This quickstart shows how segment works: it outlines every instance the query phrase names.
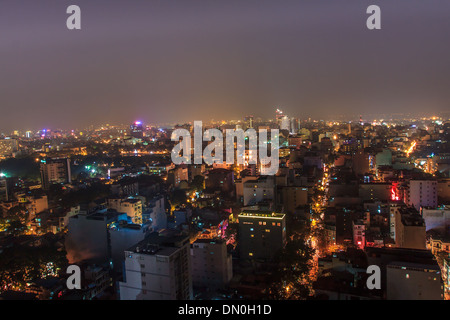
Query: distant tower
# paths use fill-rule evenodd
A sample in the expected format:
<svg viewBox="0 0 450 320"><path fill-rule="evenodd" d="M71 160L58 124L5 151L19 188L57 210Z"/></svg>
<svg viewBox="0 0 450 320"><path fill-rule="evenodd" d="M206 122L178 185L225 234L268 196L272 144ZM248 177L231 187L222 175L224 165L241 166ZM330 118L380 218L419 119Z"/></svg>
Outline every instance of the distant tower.
<svg viewBox="0 0 450 320"><path fill-rule="evenodd" d="M130 125L130 136L137 138L143 138L144 132L144 130L143 125L141 121L137 121Z"/></svg>
<svg viewBox="0 0 450 320"><path fill-rule="evenodd" d="M281 130L285 130L290 131L290 120L288 116L284 116L281 118L280 129Z"/></svg>
<svg viewBox="0 0 450 320"><path fill-rule="evenodd" d="M276 122L279 126L281 122L281 120L283 117L283 113L280 109L276 109Z"/></svg>
<svg viewBox="0 0 450 320"><path fill-rule="evenodd" d="M294 134L297 134L300 128L299 121L299 120L295 118L291 118L291 125L290 132Z"/></svg>
<svg viewBox="0 0 450 320"><path fill-rule="evenodd" d="M360 115L359 121L360 125L363 125L364 124L362 119L362 115Z"/></svg>

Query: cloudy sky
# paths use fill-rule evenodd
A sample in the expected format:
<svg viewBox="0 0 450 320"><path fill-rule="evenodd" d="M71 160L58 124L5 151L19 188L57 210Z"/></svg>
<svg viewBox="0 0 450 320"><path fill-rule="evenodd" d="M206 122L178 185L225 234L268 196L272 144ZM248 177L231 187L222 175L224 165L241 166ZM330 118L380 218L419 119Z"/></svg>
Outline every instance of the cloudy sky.
<svg viewBox="0 0 450 320"><path fill-rule="evenodd" d="M217 119L240 119L249 114L273 119L275 108L280 105L286 114L301 118L311 117L319 119L341 114L369 114L419 112L442 112L450 109L450 0L295 0L70 0L0 0L0 133L14 129L65 128L82 128L91 124L112 123L126 123L139 119L147 123L162 123ZM373 3L379 5L382 13L382 30L369 31L366 27L366 8ZM67 30L66 25L66 9L71 3L81 7L81 30Z"/></svg>

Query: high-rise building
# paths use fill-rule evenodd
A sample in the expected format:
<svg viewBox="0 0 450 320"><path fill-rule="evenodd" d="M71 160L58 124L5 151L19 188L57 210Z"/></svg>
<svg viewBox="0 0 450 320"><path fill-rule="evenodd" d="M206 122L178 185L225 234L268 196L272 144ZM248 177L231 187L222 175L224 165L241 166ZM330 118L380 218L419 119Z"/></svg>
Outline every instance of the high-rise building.
<svg viewBox="0 0 450 320"><path fill-rule="evenodd" d="M232 277L232 257L227 251L227 247L226 242L220 239L197 239L191 246L191 254L192 268L193 284L195 287L222 288L228 284Z"/></svg>
<svg viewBox="0 0 450 320"><path fill-rule="evenodd" d="M275 118L277 124L280 125L282 117L283 117L283 111L279 110L281 109L276 109L276 113Z"/></svg>
<svg viewBox="0 0 450 320"><path fill-rule="evenodd" d="M391 237L395 240L396 246L400 248L421 249L426 249L426 234L425 223L423 219L415 209L407 207L403 205L398 205L392 204L390 208L390 219Z"/></svg>
<svg viewBox="0 0 450 320"><path fill-rule="evenodd" d="M124 251L128 249L128 248L145 239L145 237L152 232L151 223L140 224L128 223L125 219L121 219L112 223L108 225L108 230L110 241L112 265L114 270L121 273L123 272L124 262Z"/></svg>
<svg viewBox="0 0 450 320"><path fill-rule="evenodd" d="M268 201L275 201L275 183L274 176L263 176L265 177L260 177L256 180L250 180L243 183L243 196L244 206L255 205L261 202Z"/></svg>
<svg viewBox="0 0 450 320"><path fill-rule="evenodd" d="M71 183L71 176L70 159L66 158L57 158L53 159L47 158L49 159L42 160L40 165L41 181L42 185L44 189L48 189L51 184L62 183L62 184L67 183Z"/></svg>
<svg viewBox="0 0 450 320"><path fill-rule="evenodd" d="M290 125L291 125L289 117L285 115L285 117L284 115L281 119L280 128L280 130L286 130L290 132Z"/></svg>
<svg viewBox="0 0 450 320"><path fill-rule="evenodd" d="M266 211L246 210L238 215L239 225L238 240L240 248L240 253L241 259L272 259L276 253L286 245L286 218L285 214Z"/></svg>
<svg viewBox="0 0 450 320"><path fill-rule="evenodd" d="M307 205L308 201L308 188L304 187L290 186L283 186L280 191L281 191L281 197L283 205L284 211L289 214L293 214L298 207Z"/></svg>
<svg viewBox="0 0 450 320"><path fill-rule="evenodd" d="M291 118L290 123L290 132L293 134L297 134L300 129L300 123L299 119L295 118Z"/></svg>
<svg viewBox="0 0 450 320"><path fill-rule="evenodd" d="M119 283L121 300L189 300L193 298L191 265L190 258L190 248L189 237L179 234L175 235L153 232L147 238L135 245L125 251L125 264L124 281Z"/></svg>
<svg viewBox="0 0 450 320"><path fill-rule="evenodd" d="M101 264L107 263L111 261L111 240L109 235L108 226L118 221L120 214L115 211L109 210L103 207L89 208L83 205L78 214L69 218L68 231L65 241L65 246L69 263L79 263L83 261L87 261L92 263Z"/></svg>
<svg viewBox="0 0 450 320"><path fill-rule="evenodd" d="M431 179L429 180L409 180L409 187L405 194L405 203L410 206L412 206L419 211L421 207L437 207L437 199L438 201L437 193L437 181Z"/></svg>
<svg viewBox="0 0 450 320"><path fill-rule="evenodd" d="M141 121L136 121L130 125L130 136L132 137L139 138L143 138L144 134L144 129L143 125Z"/></svg>

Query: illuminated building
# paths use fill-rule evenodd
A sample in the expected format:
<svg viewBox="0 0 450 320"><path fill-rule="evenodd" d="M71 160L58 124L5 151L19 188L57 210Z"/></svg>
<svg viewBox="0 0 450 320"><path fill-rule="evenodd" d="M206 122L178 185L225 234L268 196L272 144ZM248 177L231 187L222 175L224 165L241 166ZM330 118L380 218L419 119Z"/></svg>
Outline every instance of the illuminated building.
<svg viewBox="0 0 450 320"><path fill-rule="evenodd" d="M71 183L71 175L70 160L67 158L58 158L54 159L49 159L41 160L40 168L41 178L41 182L44 189L48 189L51 184L62 183L62 184L67 183Z"/></svg>
<svg viewBox="0 0 450 320"><path fill-rule="evenodd" d="M108 202L108 208L116 211L122 213L126 213L128 217L130 217L134 223L143 223L142 218L143 208L141 199L133 198L111 198L107 200Z"/></svg>
<svg viewBox="0 0 450 320"><path fill-rule="evenodd" d="M19 148L18 142L16 139L12 139L6 138L8 139L1 139L0 142L0 156L4 157L11 156L16 152L17 152Z"/></svg>
<svg viewBox="0 0 450 320"><path fill-rule="evenodd" d="M285 117L284 115L281 119L280 128L280 130L286 130L290 132L290 121L289 117L285 115Z"/></svg>
<svg viewBox="0 0 450 320"><path fill-rule="evenodd" d="M283 117L283 111L279 110L281 109L276 109L275 119L277 124L279 125L281 124L281 120Z"/></svg>
<svg viewBox="0 0 450 320"><path fill-rule="evenodd" d="M360 249L364 249L366 243L365 234L365 225L363 221L361 220L356 220L352 222L353 224L353 244Z"/></svg>
<svg viewBox="0 0 450 320"><path fill-rule="evenodd" d="M167 235L154 232L144 240L124 251L125 263L124 282L119 282L120 290L120 300L189 300L193 298L189 237L181 235Z"/></svg>
<svg viewBox="0 0 450 320"><path fill-rule="evenodd" d="M238 239L240 250L240 255L241 259L269 259L273 258L274 254L284 247L286 243L286 218L285 214L266 211L260 211L246 210L238 215L239 227Z"/></svg>
<svg viewBox="0 0 450 320"><path fill-rule="evenodd" d="M295 118L291 118L290 123L290 132L293 134L297 134L300 128L300 122L299 120Z"/></svg>
<svg viewBox="0 0 450 320"><path fill-rule="evenodd" d="M166 175L169 170L174 168L174 165L172 164L153 164L155 165L150 165L148 168L150 174L159 175L159 176L164 175Z"/></svg>
<svg viewBox="0 0 450 320"><path fill-rule="evenodd" d="M391 187L390 190L390 200L393 201L397 201L401 200L401 197L399 188L398 183L394 182Z"/></svg>
<svg viewBox="0 0 450 320"><path fill-rule="evenodd" d="M141 121L137 121L130 125L130 136L138 139L143 138L144 134L144 129L143 125Z"/></svg>
<svg viewBox="0 0 450 320"><path fill-rule="evenodd" d="M172 184L176 187L180 184L181 181L188 181L189 179L189 171L187 166L185 165L180 165L173 169L169 170L168 175L167 181Z"/></svg>
<svg viewBox="0 0 450 320"><path fill-rule="evenodd" d="M143 221L151 221L151 226L154 231L157 231L161 229L165 229L167 226L167 216L165 210L165 197L161 195L156 195L147 199L147 204L144 209L143 214Z"/></svg>
<svg viewBox="0 0 450 320"><path fill-rule="evenodd" d="M301 136L290 136L288 139L289 143L289 147L291 147L300 148L300 147L302 144L302 140Z"/></svg>
<svg viewBox="0 0 450 320"><path fill-rule="evenodd" d="M31 214L35 215L42 212L46 210L48 210L48 200L46 195L40 196L35 196L23 194L19 194L15 196L17 197L17 199L20 204L24 205Z"/></svg>

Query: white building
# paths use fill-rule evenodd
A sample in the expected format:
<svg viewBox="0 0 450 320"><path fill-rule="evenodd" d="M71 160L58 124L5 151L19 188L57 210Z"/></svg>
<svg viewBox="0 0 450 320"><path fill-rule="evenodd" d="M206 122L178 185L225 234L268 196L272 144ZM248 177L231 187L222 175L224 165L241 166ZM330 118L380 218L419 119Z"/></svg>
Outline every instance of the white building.
<svg viewBox="0 0 450 320"><path fill-rule="evenodd" d="M125 264L124 281L119 283L121 300L188 300L193 298L192 281L189 238L181 235L172 236L154 232L142 241L125 251Z"/></svg>
<svg viewBox="0 0 450 320"><path fill-rule="evenodd" d="M446 206L440 206L442 207L430 208L421 208L421 214L424 220L426 225L426 231L433 229L441 229L442 231L447 230L450 226L450 207Z"/></svg>
<svg viewBox="0 0 450 320"><path fill-rule="evenodd" d="M409 187L405 195L405 202L408 206L412 206L416 208L416 210L420 210L420 207L437 207L438 204L437 199L437 182L434 180L409 180Z"/></svg>
<svg viewBox="0 0 450 320"><path fill-rule="evenodd" d="M152 224L151 225L155 231L167 228L167 217L165 209L165 199L162 195L158 195L149 200L148 204L143 213L143 220L145 221L150 220Z"/></svg>
<svg viewBox="0 0 450 320"><path fill-rule="evenodd" d="M192 275L193 279L193 285L197 287L222 288L226 286L230 281L232 277L232 257L227 251L227 243L219 239L212 240L210 239L197 239L191 246Z"/></svg>
<svg viewBox="0 0 450 320"><path fill-rule="evenodd" d="M273 176L267 176L265 177L261 177L254 181L250 181L244 182L243 195L244 202L244 206L254 205L260 202L269 200L271 201L275 200L275 181Z"/></svg>
<svg viewBox="0 0 450 320"><path fill-rule="evenodd" d="M281 118L280 129L281 130L285 130L290 131L290 120L288 116L284 116Z"/></svg>
<svg viewBox="0 0 450 320"><path fill-rule="evenodd" d="M110 224L108 228L110 243L110 249L111 253L112 265L113 269L118 272L123 272L124 256L124 251L128 249L128 248L145 239L146 236L152 232L152 229L149 222L143 225L137 224L128 223L124 220L121 219L117 221Z"/></svg>
<svg viewBox="0 0 450 320"><path fill-rule="evenodd" d="M142 223L142 214L143 212L142 207L142 203L141 199L131 198L109 198L107 204L108 208L116 211L121 213L125 213L131 218L134 223Z"/></svg>

